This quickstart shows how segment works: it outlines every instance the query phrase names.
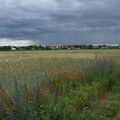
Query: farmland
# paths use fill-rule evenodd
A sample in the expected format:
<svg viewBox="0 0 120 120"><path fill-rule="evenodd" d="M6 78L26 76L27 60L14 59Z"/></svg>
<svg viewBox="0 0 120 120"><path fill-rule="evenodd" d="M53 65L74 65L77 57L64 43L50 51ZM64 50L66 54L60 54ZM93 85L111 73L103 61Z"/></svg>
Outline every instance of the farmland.
<svg viewBox="0 0 120 120"><path fill-rule="evenodd" d="M5 119L10 118L10 120L14 120L13 114L16 115L15 120L20 119L20 120L29 119L33 119L39 120L37 119L50 120L48 119L57 120L67 120L67 117L72 113L76 115L71 116L68 120L79 120L79 118L82 120L91 120L107 119L106 116L110 117L114 117L114 114L117 114L118 107L118 103L110 103L112 104L105 103L103 104L107 104L106 113L104 116L102 112L99 119L95 116L90 114L90 111L92 111L98 107L98 110L103 109L94 115L99 115L101 111L105 109L102 105L98 106L92 104L94 100L96 105L99 101L98 98L105 102L107 97L111 95L111 91L116 89L116 84L120 83L119 79L120 55L120 50L114 50L61 50L39 51L22 51L4 52L0 52L0 91L4 93L0 93L0 100L1 104L5 104L6 99L8 99L8 103L7 109L0 110L1 114L1 120ZM25 103L17 103L15 99L10 97L15 95L16 93L17 99L21 96L25 96L22 94L30 94L27 100L27 105L19 105ZM77 83L75 82L68 82L63 73L70 72L72 69L74 72L72 80L76 79ZM25 113L18 111L24 108L18 109L10 106L18 106L26 106ZM118 100L120 96L116 95L118 93L114 93L109 99L114 101L114 98ZM45 94L40 95L36 94L42 92L40 91L38 92L36 85L40 85L38 87L39 90L47 89L46 90ZM34 111L32 116L29 115L28 108ZM92 77L90 76L93 64L95 69L92 73ZM63 107L66 112L64 115L62 111L62 105L66 107ZM115 109L112 114L108 112L113 108ZM84 118L84 114L87 113L88 117L87 119ZM60 80L61 84L58 84L59 76L61 76ZM48 90L50 85L52 85L52 89ZM55 110L52 111L52 107L55 106ZM111 85L117 80L114 86ZM58 71L58 73L52 73L54 71ZM6 96L5 90L9 94ZM41 99L42 95L46 99ZM48 108L46 107L46 103L50 107ZM17 92L19 87L20 94ZM60 88L59 85L63 86L63 88ZM63 97L59 100L60 95ZM37 107L33 108L36 103ZM79 85L84 85L80 88ZM24 119L23 114L26 114ZM49 98L50 103L47 102ZM95 107L93 108L91 107L92 105ZM46 109L50 109L46 112ZM82 73L77 73L79 71ZM81 115L81 118L78 116ZM49 71L52 69L53 71ZM68 77L68 73L66 76ZM98 79L99 81L95 80ZM41 102L42 100L43 104Z"/></svg>

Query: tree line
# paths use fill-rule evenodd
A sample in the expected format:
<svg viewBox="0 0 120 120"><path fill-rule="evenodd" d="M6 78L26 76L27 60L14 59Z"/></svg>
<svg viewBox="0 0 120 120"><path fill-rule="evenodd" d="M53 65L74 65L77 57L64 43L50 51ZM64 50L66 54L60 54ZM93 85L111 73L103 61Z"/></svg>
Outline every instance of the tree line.
<svg viewBox="0 0 120 120"><path fill-rule="evenodd" d="M59 50L66 49L116 49L120 48L120 46L114 46L100 45L96 46L90 45L60 45L62 46L58 48L57 45L53 47L51 46L47 46L43 47L42 45L31 45L27 46L23 46L19 47L13 46L0 46L0 51L11 51L12 50L23 51L27 50L25 51L32 50L52 50L53 49L58 50L61 49Z"/></svg>

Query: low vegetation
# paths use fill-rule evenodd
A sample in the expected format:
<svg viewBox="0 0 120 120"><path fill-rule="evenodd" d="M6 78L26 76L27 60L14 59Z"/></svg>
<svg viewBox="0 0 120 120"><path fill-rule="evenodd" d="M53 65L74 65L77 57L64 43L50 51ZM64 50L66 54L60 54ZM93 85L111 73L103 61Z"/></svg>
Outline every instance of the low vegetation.
<svg viewBox="0 0 120 120"><path fill-rule="evenodd" d="M1 73L1 78L5 78L5 80L0 82L0 120L105 120L109 119L113 120L115 116L117 116L119 109L120 111L120 106L119 102L120 98L119 91L120 93L120 66L117 60L100 57L88 57L88 60L85 58L83 62L78 58L69 60L63 57L62 59L56 57L57 62L49 56L49 59L51 59L51 65L48 64L46 58L46 63L49 67L46 68L44 64L41 69L39 66L43 59L43 64L45 60L42 58L40 63L33 54L32 58L28 58L24 60L20 59L15 63L9 60L10 63L6 62L1 62L1 68L0 75ZM12 63L16 65L14 67L9 64ZM45 71L43 75L39 74L43 71ZM65 53L67 57L70 54L66 53ZM92 51L88 53L93 55ZM8 67L11 71L7 71ZM33 61L34 65L33 64L29 61ZM6 70L6 73L2 72ZM72 55L74 56L74 54L70 53ZM88 54L86 51L85 54ZM26 57L30 57L29 55ZM7 82L9 83L7 86ZM44 70L47 69L47 71Z"/></svg>

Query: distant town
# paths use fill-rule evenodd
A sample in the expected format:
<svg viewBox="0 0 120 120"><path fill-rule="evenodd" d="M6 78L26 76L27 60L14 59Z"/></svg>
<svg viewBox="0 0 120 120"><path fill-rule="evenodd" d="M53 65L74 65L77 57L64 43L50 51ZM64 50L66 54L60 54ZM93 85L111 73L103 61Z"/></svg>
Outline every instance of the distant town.
<svg viewBox="0 0 120 120"><path fill-rule="evenodd" d="M0 46L0 51L14 51L29 50L73 50L88 49L120 49L120 44L90 44L86 45L50 45L44 46L46 45L42 46L44 45L36 45L22 46Z"/></svg>

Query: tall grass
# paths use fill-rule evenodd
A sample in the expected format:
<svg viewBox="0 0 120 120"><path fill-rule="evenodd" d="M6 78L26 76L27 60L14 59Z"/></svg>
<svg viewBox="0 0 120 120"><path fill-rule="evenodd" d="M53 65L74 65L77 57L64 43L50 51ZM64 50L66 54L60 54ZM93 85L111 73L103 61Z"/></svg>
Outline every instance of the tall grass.
<svg viewBox="0 0 120 120"><path fill-rule="evenodd" d="M103 59L98 59L96 56L95 60L92 60L85 65L81 67L80 66L79 64L74 64L71 66L58 67L50 68L46 74L46 77L44 77L44 80L39 81L40 77L37 73L34 84L30 86L25 83L20 85L15 76L14 81L14 90L12 94L11 95L9 91L5 91L8 89L3 88L1 83L0 90L1 91L0 98L0 119L3 120L8 120L6 119L13 120L68 120L86 120L84 119L91 120L97 120L97 117L91 114L85 114L84 111L89 108L91 107L91 102L95 100L98 96L100 96L104 95L107 91L112 91L112 86L117 83L116 82L120 80L120 72L118 64L115 61ZM38 73L40 72L38 68Z"/></svg>

